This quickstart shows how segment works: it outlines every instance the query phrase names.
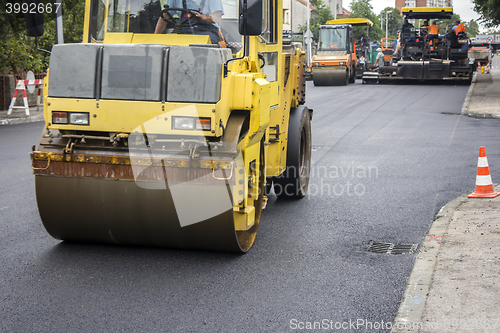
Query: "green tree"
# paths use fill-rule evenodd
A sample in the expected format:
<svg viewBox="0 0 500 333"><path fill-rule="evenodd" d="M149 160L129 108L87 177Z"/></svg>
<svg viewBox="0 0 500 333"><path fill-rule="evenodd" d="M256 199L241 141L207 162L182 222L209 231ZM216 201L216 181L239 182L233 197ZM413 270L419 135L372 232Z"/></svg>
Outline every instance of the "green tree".
<svg viewBox="0 0 500 333"><path fill-rule="evenodd" d="M495 29L491 28L487 30L485 34L500 34L500 29Z"/></svg>
<svg viewBox="0 0 500 333"><path fill-rule="evenodd" d="M500 24L500 0L473 0L475 5L474 10L480 14L480 20L488 27L494 27Z"/></svg>
<svg viewBox="0 0 500 333"><path fill-rule="evenodd" d="M55 41L55 22L53 13L44 13L44 35L36 39L27 36L26 31L24 17L22 14L16 15L0 15L0 31L3 37L0 41L0 73L13 74L19 74L30 70L36 73L45 72L48 67L49 56L46 52L37 51L36 47L50 51ZM65 0L62 5L63 17L63 29L64 41L68 43L81 42L83 33L84 5L83 1L73 0ZM2 8L6 8L3 3Z"/></svg>
<svg viewBox="0 0 500 333"><path fill-rule="evenodd" d="M470 38L474 37L479 34L479 25L476 21L472 19L472 20L465 24L466 30L466 31L469 35Z"/></svg>
<svg viewBox="0 0 500 333"><path fill-rule="evenodd" d="M379 41L382 37L382 31L380 28L380 23L379 19L375 13L373 12L373 8L370 2L372 0L355 0L351 2L350 9L351 13L350 18L367 18L375 24L370 28L370 35L369 37L371 41ZM366 27L355 27L353 33L356 38L360 35L366 35ZM385 37L385 31L384 34Z"/></svg>
<svg viewBox="0 0 500 333"><path fill-rule="evenodd" d="M387 7L378 15L379 21L382 21L382 33L385 38L385 30L386 26L385 22L386 16L386 12L389 14L387 15L388 21L388 38L398 38L398 32L400 29L402 24L401 13L397 8Z"/></svg>

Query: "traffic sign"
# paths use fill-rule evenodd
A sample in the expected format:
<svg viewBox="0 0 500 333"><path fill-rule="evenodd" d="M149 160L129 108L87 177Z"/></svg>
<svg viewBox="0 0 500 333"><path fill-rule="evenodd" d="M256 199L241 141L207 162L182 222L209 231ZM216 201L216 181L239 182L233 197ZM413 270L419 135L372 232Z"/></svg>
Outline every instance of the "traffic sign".
<svg viewBox="0 0 500 333"><path fill-rule="evenodd" d="M486 39L487 43L489 44L493 43L493 36L488 36Z"/></svg>
<svg viewBox="0 0 500 333"><path fill-rule="evenodd" d="M26 75L26 80L33 81L34 83L35 77L32 71L28 71ZM35 89L35 84L34 84L30 82L32 84L28 84L27 87L28 91L31 93L33 93Z"/></svg>

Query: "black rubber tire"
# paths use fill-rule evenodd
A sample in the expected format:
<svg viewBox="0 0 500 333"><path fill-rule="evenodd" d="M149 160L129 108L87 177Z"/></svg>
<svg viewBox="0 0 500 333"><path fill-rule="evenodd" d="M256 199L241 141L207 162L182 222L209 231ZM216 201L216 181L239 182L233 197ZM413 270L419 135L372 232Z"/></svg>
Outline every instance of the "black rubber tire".
<svg viewBox="0 0 500 333"><path fill-rule="evenodd" d="M275 193L278 197L297 198L304 198L307 192L309 182L311 161L311 122L309 110L303 105L291 110L289 124L287 154L287 166L285 171L279 176L274 178L274 189Z"/></svg>
<svg viewBox="0 0 500 333"><path fill-rule="evenodd" d="M355 83L356 77L356 69L357 68L353 67L351 69L351 76L349 78L349 83Z"/></svg>
<svg viewBox="0 0 500 333"><path fill-rule="evenodd" d="M341 84L347 86L349 84L350 80L349 70L346 70L345 77L345 84L344 82Z"/></svg>

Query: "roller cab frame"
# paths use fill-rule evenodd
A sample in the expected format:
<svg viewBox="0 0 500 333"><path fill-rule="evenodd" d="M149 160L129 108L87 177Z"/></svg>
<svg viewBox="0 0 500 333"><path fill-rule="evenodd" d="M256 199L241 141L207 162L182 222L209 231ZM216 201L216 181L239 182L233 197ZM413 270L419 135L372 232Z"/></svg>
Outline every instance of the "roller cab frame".
<svg viewBox="0 0 500 333"><path fill-rule="evenodd" d="M400 30L399 43L401 47L390 65L380 68L377 73L363 73L363 83L370 82L394 82L407 80L420 81L452 81L470 83L474 71L467 57L470 41L466 33L462 33L457 36L451 32L453 11L452 7L403 7L401 11L403 16L411 22L415 22L427 20L431 24L435 20L441 23L445 23L447 27L445 32L441 27L439 34L426 36L418 27L405 27L404 23Z"/></svg>
<svg viewBox="0 0 500 333"><path fill-rule="evenodd" d="M68 241L241 252L247 252L253 244L266 198L264 191L266 183L282 184L287 190L281 196L301 198L306 195L309 178L312 110L305 108L305 52L296 44L282 45L282 0L242 0L238 3L223 1L224 14L220 27L230 48L211 44L207 35L168 30L162 34L153 34L162 10L157 1L129 0L86 0L83 44L58 44L53 47L43 93L45 126L38 145L31 154L39 212L46 230L55 238Z"/></svg>

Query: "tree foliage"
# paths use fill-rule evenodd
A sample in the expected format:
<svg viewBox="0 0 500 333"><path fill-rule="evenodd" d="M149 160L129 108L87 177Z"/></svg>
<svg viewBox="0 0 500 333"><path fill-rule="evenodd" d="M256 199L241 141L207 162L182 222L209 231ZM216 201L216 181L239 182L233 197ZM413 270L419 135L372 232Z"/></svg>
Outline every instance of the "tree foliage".
<svg viewBox="0 0 500 333"><path fill-rule="evenodd" d="M475 5L474 10L480 14L480 19L484 25L491 28L496 26L500 24L500 0L473 0Z"/></svg>
<svg viewBox="0 0 500 333"><path fill-rule="evenodd" d="M26 35L25 21L22 13L18 14L13 13L9 15L0 15L0 33L4 36L0 40L0 73L11 74L19 74L30 70L36 73L46 72L48 66L49 56L46 52L37 51L36 47L50 51L55 41L55 26L54 13L44 13L44 35L36 40ZM63 17L63 34L65 43L81 42L83 33L84 7L84 2L77 0L65 0L62 5ZM2 0L2 10L4 9L6 0Z"/></svg>
<svg viewBox="0 0 500 333"><path fill-rule="evenodd" d="M470 38L474 37L479 34L479 25L476 21L472 19L472 20L465 24L466 31L469 35Z"/></svg>
<svg viewBox="0 0 500 333"><path fill-rule="evenodd" d="M388 34L387 33L388 38L392 38L397 39L398 37L398 32L400 29L402 24L401 13L397 8L390 7L386 7L378 16L380 21L382 21L382 31L383 37L385 37L386 21L386 12L388 13L387 16L388 22L387 26Z"/></svg>
<svg viewBox="0 0 500 333"><path fill-rule="evenodd" d="M382 31L380 28L380 23L379 19L375 13L373 12L373 8L371 4L371 0L355 0L351 2L350 9L351 13L350 18L367 18L375 24L370 28L370 36L368 36L371 41L379 41L382 37ZM360 35L366 35L366 27L355 27L353 33L356 38Z"/></svg>

